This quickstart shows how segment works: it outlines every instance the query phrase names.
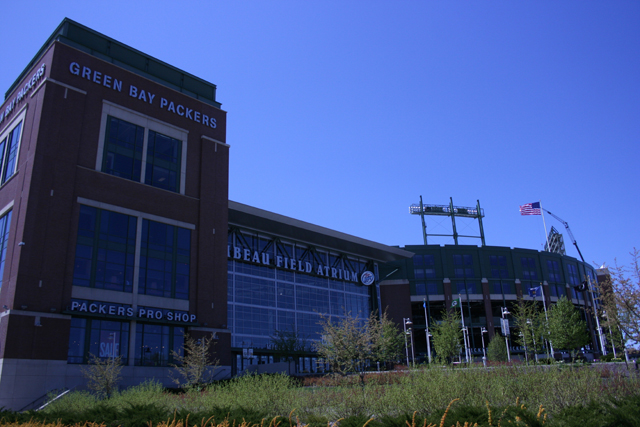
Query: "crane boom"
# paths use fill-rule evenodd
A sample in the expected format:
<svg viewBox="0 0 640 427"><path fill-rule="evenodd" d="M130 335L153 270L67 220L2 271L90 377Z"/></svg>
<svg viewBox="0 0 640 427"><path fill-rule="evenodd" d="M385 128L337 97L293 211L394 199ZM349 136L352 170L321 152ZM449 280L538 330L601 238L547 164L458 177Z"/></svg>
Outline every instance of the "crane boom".
<svg viewBox="0 0 640 427"><path fill-rule="evenodd" d="M580 250L574 237L572 232L571 231L568 223L556 215L549 211L543 208L542 209L563 224L567 231L571 239L579 254L582 261L583 262L585 262Z"/></svg>

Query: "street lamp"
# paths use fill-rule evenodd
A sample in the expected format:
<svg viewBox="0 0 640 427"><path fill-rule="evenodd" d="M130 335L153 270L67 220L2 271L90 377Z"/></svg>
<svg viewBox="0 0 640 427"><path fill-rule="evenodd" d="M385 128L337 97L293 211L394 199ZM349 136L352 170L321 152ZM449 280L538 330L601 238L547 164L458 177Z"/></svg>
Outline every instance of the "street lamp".
<svg viewBox="0 0 640 427"><path fill-rule="evenodd" d="M426 336L426 340L428 359L429 363L433 362L432 361L430 345L430 339L431 335L429 332L429 327L427 311L426 304L426 300L423 300L423 305L425 316L425 321L426 327L425 332Z"/></svg>
<svg viewBox="0 0 640 427"><path fill-rule="evenodd" d="M409 366L409 355L408 350L407 335L411 335L411 340L412 356L413 364L415 367L415 359L413 345L413 336L411 332L411 325L413 325L411 318L403 318L403 323L405 339L405 346L407 366Z"/></svg>
<svg viewBox="0 0 640 427"><path fill-rule="evenodd" d="M461 329L463 333L463 340L465 347L465 359L467 364L471 363L470 362L470 353L468 337L468 327L464 326Z"/></svg>
<svg viewBox="0 0 640 427"><path fill-rule="evenodd" d="M505 319L505 315L512 314L508 311L507 307L501 307L502 321L503 331L505 334L505 341L507 349L507 351L508 361L511 362L508 337L509 334L508 321L509 320Z"/></svg>
<svg viewBox="0 0 640 427"><path fill-rule="evenodd" d="M483 366L486 367L486 358L487 360L486 354L486 350L484 338L484 334L488 332L486 328L485 327L481 327L481 334L483 350Z"/></svg>

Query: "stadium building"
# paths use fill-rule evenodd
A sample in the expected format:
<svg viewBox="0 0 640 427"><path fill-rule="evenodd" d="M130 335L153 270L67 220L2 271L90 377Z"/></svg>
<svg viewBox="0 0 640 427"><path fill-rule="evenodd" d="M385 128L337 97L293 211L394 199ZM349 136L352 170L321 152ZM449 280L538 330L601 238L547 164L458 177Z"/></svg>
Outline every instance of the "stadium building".
<svg viewBox="0 0 640 427"><path fill-rule="evenodd" d="M385 309L401 326L404 319L413 319L416 352L425 354L426 344L418 332L426 317L434 320L460 293L473 347L477 356L482 325L493 336L500 306L511 307L531 286L543 285L548 304L566 293L582 308L590 304L571 287L584 275L593 278L593 269L573 258L545 252L489 246L387 246L228 200L229 146L226 141L226 113L216 98L216 86L65 18L6 93L0 116L0 406L19 410L42 400L49 391L86 386L81 370L92 357L122 357L124 386L152 379L171 385L172 352L182 348L185 335L214 338L219 377L240 373L250 365L277 362L270 340L275 331L293 331L310 340L319 339L321 315L339 317L351 313L366 317L372 310ZM311 351L299 355L298 370L312 372L321 369Z"/></svg>

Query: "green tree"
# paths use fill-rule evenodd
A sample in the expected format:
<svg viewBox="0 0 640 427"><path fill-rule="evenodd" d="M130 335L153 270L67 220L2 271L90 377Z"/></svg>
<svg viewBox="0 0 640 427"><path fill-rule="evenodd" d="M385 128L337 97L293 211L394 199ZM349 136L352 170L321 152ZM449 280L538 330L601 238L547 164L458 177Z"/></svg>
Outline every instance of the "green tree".
<svg viewBox="0 0 640 427"><path fill-rule="evenodd" d="M559 299L555 305L551 306L548 312L549 322L549 337L555 349L569 350L574 357L575 355L575 350L583 346L589 342L586 322L581 318L581 314L567 298L564 296Z"/></svg>
<svg viewBox="0 0 640 427"><path fill-rule="evenodd" d="M385 365L395 361L401 356L404 344L404 340L403 333L395 323L390 319L385 310L378 320L373 312L369 319L369 327L372 343L372 359L376 361L384 363Z"/></svg>
<svg viewBox="0 0 640 427"><path fill-rule="evenodd" d="M461 322L461 318L458 310L449 311L445 310L442 313L442 320L431 327L430 330L432 337L431 341L438 359L442 363L451 363L455 355L460 353L462 337Z"/></svg>
<svg viewBox="0 0 640 427"><path fill-rule="evenodd" d="M212 381L216 370L219 364L219 360L212 357L211 350L214 343L212 336L205 336L200 339L196 339L189 335L185 335L182 347L179 352L173 351L171 353L173 358L176 362L173 366L178 375L173 381L177 385L188 388L207 383Z"/></svg>
<svg viewBox="0 0 640 427"><path fill-rule="evenodd" d="M598 283L597 288L600 293L604 308L606 314L603 318L604 326L614 331L619 328L625 337L620 341L629 341L640 344L640 252L635 247L631 254L631 263L627 266L619 266L616 261L615 267L609 267L610 278L603 283Z"/></svg>
<svg viewBox="0 0 640 427"><path fill-rule="evenodd" d="M508 360L508 357L506 343L504 338L497 333L491 340L487 348L487 356L490 361L496 361L503 362Z"/></svg>
<svg viewBox="0 0 640 427"><path fill-rule="evenodd" d="M321 322L323 339L315 344L316 351L331 367L333 371L344 375L348 373L363 372L366 361L374 361L387 362L395 360L401 352L404 341L401 333L397 327L388 317L385 311L379 319L376 312L372 312L368 318L360 318L349 315L337 321L323 315Z"/></svg>
<svg viewBox="0 0 640 427"><path fill-rule="evenodd" d="M362 364L371 354L372 345L367 326L367 319L355 317L349 314L337 321L327 316L321 316L322 336L322 340L314 344L317 352L330 366L333 371L344 375L362 370Z"/></svg>
<svg viewBox="0 0 640 427"><path fill-rule="evenodd" d="M90 353L89 366L81 368L83 376L88 380L87 387L91 390L95 391L100 397L110 398L113 392L117 389L117 384L121 381L122 360L121 356L108 358L100 358Z"/></svg>
<svg viewBox="0 0 640 427"><path fill-rule="evenodd" d="M519 345L525 347L530 355L531 360L535 360L534 355L542 352L544 348L544 341L543 337L547 336L546 320L543 312L540 311L539 307L535 301L525 301L520 299L518 304L513 307L512 314L513 318L520 333L514 337L514 341Z"/></svg>

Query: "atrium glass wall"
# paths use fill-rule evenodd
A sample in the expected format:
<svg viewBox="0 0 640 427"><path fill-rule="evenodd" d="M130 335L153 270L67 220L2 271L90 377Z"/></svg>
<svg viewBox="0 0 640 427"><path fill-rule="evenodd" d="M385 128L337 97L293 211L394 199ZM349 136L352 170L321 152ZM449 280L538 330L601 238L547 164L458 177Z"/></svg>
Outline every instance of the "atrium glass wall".
<svg viewBox="0 0 640 427"><path fill-rule="evenodd" d="M374 271L373 264L368 260L345 255L328 250L310 247L291 241L271 238L235 229L228 232L228 326L232 333L232 347L269 350L275 331L292 331L305 341L321 340L321 321L323 316L329 316L333 319L343 317L347 314L364 318L369 316L375 299L372 294L375 287L362 285L359 280L361 274L366 270ZM310 360L309 367L315 366L315 362Z"/></svg>

